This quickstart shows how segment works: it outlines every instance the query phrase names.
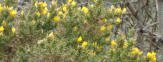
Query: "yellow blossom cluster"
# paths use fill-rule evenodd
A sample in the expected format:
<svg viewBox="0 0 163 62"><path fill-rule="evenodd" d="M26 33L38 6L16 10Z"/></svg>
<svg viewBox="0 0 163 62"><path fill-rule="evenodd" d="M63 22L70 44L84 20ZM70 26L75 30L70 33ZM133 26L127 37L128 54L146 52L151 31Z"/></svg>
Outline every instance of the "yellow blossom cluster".
<svg viewBox="0 0 163 62"><path fill-rule="evenodd" d="M154 52L148 52L146 57L150 59L150 62L156 62L156 53Z"/></svg>
<svg viewBox="0 0 163 62"><path fill-rule="evenodd" d="M88 14L89 11L87 7L83 6L85 7L82 7L82 11L86 14Z"/></svg>
<svg viewBox="0 0 163 62"><path fill-rule="evenodd" d="M40 10L41 14L46 15L48 13L47 4L46 2L35 2L35 7L40 9L41 11Z"/></svg>
<svg viewBox="0 0 163 62"><path fill-rule="evenodd" d="M123 8L115 8L115 6L113 4L109 10L110 13L123 14L125 14L127 10L126 8L121 9Z"/></svg>
<svg viewBox="0 0 163 62"><path fill-rule="evenodd" d="M122 35L120 29L116 27L116 25L122 23L123 19L122 19L127 10L127 8L117 8L113 5L108 9L99 4L101 0L94 0L95 4L89 3L85 6L78 7L77 5L78 3L74 0L67 0L67 2L63 3L60 5L57 4L61 4L56 0L51 2L51 6L47 4L46 1L42 2L35 1L33 10L27 11L22 10L20 11L20 15L24 17L18 19L19 23L17 24L19 25L15 24L12 25L10 19L6 18L9 17L14 17L15 20L19 17L16 18L17 14L17 10L14 10L13 7L4 6L3 8L1 4L0 5L0 13L3 15L4 12L1 12L7 10L8 16L3 18L0 22L1 22L0 31L0 35L6 33L8 31L12 32L15 35L20 34L16 31L19 31L18 27L22 33L28 34L34 37L39 37L38 39L39 39L43 38L43 40L38 40L38 45L36 47L40 46L44 41L48 41L48 42L43 45L43 47L48 48L50 52L54 51L49 49L56 49L61 47L55 47L51 48L51 44L53 44L53 46L60 46L65 50L70 49L68 48L63 48L66 46L70 47L71 51L70 53L74 52L78 53L82 56L83 55L87 56L87 54L94 58L94 56L100 56L105 55L106 58L115 58L113 59L119 58L123 58L126 60L130 58L125 59L127 58L124 57L134 57L138 60L143 57L141 57L144 51L142 51L137 48L131 48L135 46L133 44L135 40L131 40L132 37L129 37L130 33L125 35ZM149 58L151 62L155 62L156 60L156 53L154 52L149 52L145 58ZM51 42L49 41L64 41L65 42ZM37 39L34 38L30 41L37 40ZM26 17L26 13L30 13L27 15ZM108 55L105 53L109 53ZM115 32L113 31L118 30ZM38 35L41 34L42 36ZM12 26L7 26L10 25ZM109 9L109 13L108 12Z"/></svg>
<svg viewBox="0 0 163 62"><path fill-rule="evenodd" d="M12 17L16 18L17 14L17 10L14 10L13 7L4 6L2 7L1 3L0 6L0 12L2 12L0 13L4 12L3 16L4 14ZM6 12L7 13L5 13L5 12ZM3 14L1 14L1 15L2 15ZM10 15L8 15L8 14L9 14Z"/></svg>
<svg viewBox="0 0 163 62"><path fill-rule="evenodd" d="M116 40L112 40L111 42L111 46L115 47L119 45L114 41Z"/></svg>
<svg viewBox="0 0 163 62"><path fill-rule="evenodd" d="M137 48L133 48L132 53L134 55L139 54L137 55L142 55L144 53Z"/></svg>

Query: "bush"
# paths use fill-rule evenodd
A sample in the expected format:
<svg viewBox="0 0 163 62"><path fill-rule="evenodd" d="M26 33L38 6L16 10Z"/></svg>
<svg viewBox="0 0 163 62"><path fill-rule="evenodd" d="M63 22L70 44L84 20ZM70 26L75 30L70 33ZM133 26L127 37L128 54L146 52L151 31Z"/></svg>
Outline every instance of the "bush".
<svg viewBox="0 0 163 62"><path fill-rule="evenodd" d="M120 30L115 27L120 26L123 21L124 14L126 13L127 9L125 8L115 7L113 4L110 8L106 8L102 0L92 1L85 6L78 6L78 3L74 1L70 0L69 0L64 4L60 4L56 1L52 1L49 5L45 2L39 1L35 1L33 2L31 7L27 10L23 10L19 11L15 9L13 8L15 7L9 7L4 4L3 3L0 7L0 20L1 24L0 33L1 33L0 38L0 47L3 48L7 47L11 47L15 50L12 50L13 53L10 55L7 53L0 52L4 54L0 56L1 58L2 56L2 61L7 61L9 60L15 62L52 62L56 61L85 62L147 62L151 61L155 62L156 60L155 53L153 52L148 54L147 57L143 55L143 51L141 51L133 45L136 43L133 34L134 34L134 30L132 28L128 30L131 31L126 35L122 35L124 34ZM11 44L15 44L12 47Z"/></svg>

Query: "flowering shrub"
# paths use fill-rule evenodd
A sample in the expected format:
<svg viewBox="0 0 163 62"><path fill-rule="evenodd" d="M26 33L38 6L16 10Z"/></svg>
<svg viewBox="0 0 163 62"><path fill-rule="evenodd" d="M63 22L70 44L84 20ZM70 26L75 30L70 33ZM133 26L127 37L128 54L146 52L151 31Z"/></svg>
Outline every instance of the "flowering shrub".
<svg viewBox="0 0 163 62"><path fill-rule="evenodd" d="M123 21L122 17L124 17L123 15L127 12L126 8L115 7L113 4L110 8L106 8L103 4L102 0L93 1L86 6L82 6L80 7L76 1L72 0L68 0L65 4L61 4L59 5L58 1L52 1L50 5L49 6L46 2L38 1L34 1L32 7L27 10L23 10L19 11L20 13L13 7L9 7L6 5L0 5L0 20L1 24L0 31L0 44L1 48L9 47L11 42L16 42L15 47L16 51L11 55L7 55L7 53L3 53L3 56L0 56L4 58L4 60L10 60L5 58L6 57L12 57L11 61L16 62L28 62L48 61L52 62L57 61L73 61L77 62L80 61L85 62L83 61L97 62L101 62L105 61L112 62L156 62L156 53L154 52L150 53L150 52L145 56L143 55L143 51L140 50L134 46L135 44L135 40L133 34L133 29L130 29L130 31L127 35L123 35L119 29L115 29L115 27L120 25ZM115 33L114 30L118 30ZM5 44L7 46L5 46L1 44ZM19 39L17 40L14 39Z"/></svg>

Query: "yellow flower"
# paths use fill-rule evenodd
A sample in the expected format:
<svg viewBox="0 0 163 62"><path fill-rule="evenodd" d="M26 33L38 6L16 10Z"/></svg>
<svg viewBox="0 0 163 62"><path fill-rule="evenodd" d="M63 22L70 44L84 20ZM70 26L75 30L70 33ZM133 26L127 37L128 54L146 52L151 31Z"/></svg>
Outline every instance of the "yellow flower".
<svg viewBox="0 0 163 62"><path fill-rule="evenodd" d="M154 52L150 53L152 52L148 52L147 54L147 58L152 58L156 56L156 53Z"/></svg>
<svg viewBox="0 0 163 62"><path fill-rule="evenodd" d="M86 14L88 14L88 8L86 7L82 7L82 11Z"/></svg>
<svg viewBox="0 0 163 62"><path fill-rule="evenodd" d="M52 6L56 7L57 9L57 5L58 1L54 1L56 2L52 1Z"/></svg>
<svg viewBox="0 0 163 62"><path fill-rule="evenodd" d="M109 10L110 13L112 13L115 8L113 4Z"/></svg>
<svg viewBox="0 0 163 62"><path fill-rule="evenodd" d="M61 9L65 12L67 11L67 7L65 6Z"/></svg>
<svg viewBox="0 0 163 62"><path fill-rule="evenodd" d="M105 42L111 41L110 40L109 36L108 38L105 39Z"/></svg>
<svg viewBox="0 0 163 62"><path fill-rule="evenodd" d="M85 40L82 44L82 46L84 49L87 45L87 42Z"/></svg>
<svg viewBox="0 0 163 62"><path fill-rule="evenodd" d="M116 8L115 13L121 14L122 12L121 8Z"/></svg>
<svg viewBox="0 0 163 62"><path fill-rule="evenodd" d="M72 29L75 31L79 30L78 29L78 27L76 26Z"/></svg>
<svg viewBox="0 0 163 62"><path fill-rule="evenodd" d="M71 5L74 6L77 4L74 0Z"/></svg>
<svg viewBox="0 0 163 62"><path fill-rule="evenodd" d="M117 18L116 22L119 23L121 23L121 19L119 18Z"/></svg>
<svg viewBox="0 0 163 62"><path fill-rule="evenodd" d="M77 40L77 42L80 42L78 43L82 42L82 37L80 36Z"/></svg>
<svg viewBox="0 0 163 62"><path fill-rule="evenodd" d="M122 14L125 14L127 10L128 9L124 8L123 7Z"/></svg>
<svg viewBox="0 0 163 62"><path fill-rule="evenodd" d="M12 10L11 12L10 10L10 16L16 17L17 11L16 10Z"/></svg>
<svg viewBox="0 0 163 62"><path fill-rule="evenodd" d="M0 28L0 33L4 31L4 27L2 25Z"/></svg>
<svg viewBox="0 0 163 62"><path fill-rule="evenodd" d="M63 15L63 12L61 11L60 10L58 14L59 16Z"/></svg>
<svg viewBox="0 0 163 62"><path fill-rule="evenodd" d="M32 20L32 23L33 25L37 23L36 22L35 20Z"/></svg>
<svg viewBox="0 0 163 62"><path fill-rule="evenodd" d="M40 12L38 12L36 13L37 17L40 17Z"/></svg>
<svg viewBox="0 0 163 62"><path fill-rule="evenodd" d="M51 32L48 37L52 40L54 40L54 34L55 33Z"/></svg>
<svg viewBox="0 0 163 62"><path fill-rule="evenodd" d="M34 5L36 6L34 7L38 7L38 2L36 1Z"/></svg>
<svg viewBox="0 0 163 62"><path fill-rule="evenodd" d="M127 48L128 47L128 43L124 43L123 48Z"/></svg>
<svg viewBox="0 0 163 62"><path fill-rule="evenodd" d="M104 19L105 24L107 21L107 19Z"/></svg>
<svg viewBox="0 0 163 62"><path fill-rule="evenodd" d="M147 54L147 58L151 59L150 60L150 62L156 62L156 53L154 52L148 52Z"/></svg>
<svg viewBox="0 0 163 62"><path fill-rule="evenodd" d="M147 58L152 58L153 57L152 53L148 52L147 54Z"/></svg>
<svg viewBox="0 0 163 62"><path fill-rule="evenodd" d="M157 59L156 58L155 56L154 59L153 57L151 61L156 62Z"/></svg>
<svg viewBox="0 0 163 62"><path fill-rule="evenodd" d="M73 0L68 0L68 3L71 3L72 1Z"/></svg>
<svg viewBox="0 0 163 62"><path fill-rule="evenodd" d="M96 48L99 50L97 51L102 51L103 47L104 46L100 46Z"/></svg>
<svg viewBox="0 0 163 62"><path fill-rule="evenodd" d="M109 25L108 28L109 30L112 29L112 25Z"/></svg>
<svg viewBox="0 0 163 62"><path fill-rule="evenodd" d="M61 7L60 7L55 10L58 11L59 11Z"/></svg>
<svg viewBox="0 0 163 62"><path fill-rule="evenodd" d="M14 10L13 9L13 7L4 6L4 8L10 11Z"/></svg>
<svg viewBox="0 0 163 62"><path fill-rule="evenodd" d="M2 25L5 26L7 24L5 20L3 20Z"/></svg>
<svg viewBox="0 0 163 62"><path fill-rule="evenodd" d="M53 19L53 21L58 22L60 21L60 17L59 16L55 16Z"/></svg>
<svg viewBox="0 0 163 62"><path fill-rule="evenodd" d="M45 2L41 2L38 4L40 4L42 8L43 8L47 7L47 3Z"/></svg>
<svg viewBox="0 0 163 62"><path fill-rule="evenodd" d="M96 53L94 52L89 54L92 56L96 56Z"/></svg>
<svg viewBox="0 0 163 62"><path fill-rule="evenodd" d="M97 42L93 42L92 46L93 44L93 46L97 46Z"/></svg>
<svg viewBox="0 0 163 62"><path fill-rule="evenodd" d="M44 9L42 9L42 14L45 15L47 14L48 9L46 8Z"/></svg>
<svg viewBox="0 0 163 62"><path fill-rule="evenodd" d="M100 30L103 32L107 29L106 28L105 26L102 26Z"/></svg>
<svg viewBox="0 0 163 62"><path fill-rule="evenodd" d="M21 14L23 17L24 15L24 11L22 9Z"/></svg>
<svg viewBox="0 0 163 62"><path fill-rule="evenodd" d="M119 45L114 41L116 40L112 40L111 42L111 46L114 46L115 47Z"/></svg>
<svg viewBox="0 0 163 62"><path fill-rule="evenodd" d="M79 10L77 11L81 11L81 7L76 8Z"/></svg>
<svg viewBox="0 0 163 62"><path fill-rule="evenodd" d="M142 52L137 48L135 48L132 50L132 54L135 55L137 54L142 55L144 53Z"/></svg>
<svg viewBox="0 0 163 62"><path fill-rule="evenodd" d="M0 11L2 11L2 7L0 3Z"/></svg>
<svg viewBox="0 0 163 62"><path fill-rule="evenodd" d="M15 33L16 30L13 26L12 28L12 32Z"/></svg>
<svg viewBox="0 0 163 62"><path fill-rule="evenodd" d="M48 11L47 16L48 19L50 17L50 13Z"/></svg>

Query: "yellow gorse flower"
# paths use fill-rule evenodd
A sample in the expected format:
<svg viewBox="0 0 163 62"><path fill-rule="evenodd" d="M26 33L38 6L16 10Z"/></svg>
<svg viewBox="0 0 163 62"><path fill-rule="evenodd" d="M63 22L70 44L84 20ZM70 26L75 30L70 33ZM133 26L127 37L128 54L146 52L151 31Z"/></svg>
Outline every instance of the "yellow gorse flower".
<svg viewBox="0 0 163 62"><path fill-rule="evenodd" d="M88 14L88 8L86 7L82 7L82 11L86 14Z"/></svg>
<svg viewBox="0 0 163 62"><path fill-rule="evenodd" d="M65 6L61 9L65 12L67 12L67 7Z"/></svg>
<svg viewBox="0 0 163 62"><path fill-rule="evenodd" d="M128 47L128 43L124 43L123 48L127 48Z"/></svg>
<svg viewBox="0 0 163 62"><path fill-rule="evenodd" d="M52 32L47 36L52 40L54 40L54 33Z"/></svg>
<svg viewBox="0 0 163 62"><path fill-rule="evenodd" d="M109 25L108 28L109 30L112 29L112 25Z"/></svg>
<svg viewBox="0 0 163 62"><path fill-rule="evenodd" d="M22 17L24 15L24 11L22 9L21 13Z"/></svg>
<svg viewBox="0 0 163 62"><path fill-rule="evenodd" d="M87 45L87 42L85 40L82 44L82 46L84 49Z"/></svg>
<svg viewBox="0 0 163 62"><path fill-rule="evenodd" d="M60 10L58 14L59 16L63 15L63 12L61 11Z"/></svg>
<svg viewBox="0 0 163 62"><path fill-rule="evenodd" d="M111 42L111 46L115 47L119 45L114 41L116 40L112 40Z"/></svg>
<svg viewBox="0 0 163 62"><path fill-rule="evenodd" d="M156 60L156 53L154 52L148 52L147 54L147 58L149 58L151 62L155 62Z"/></svg>
<svg viewBox="0 0 163 62"><path fill-rule="evenodd" d="M96 48L99 50L97 51L102 51L103 47L104 46L100 46Z"/></svg>
<svg viewBox="0 0 163 62"><path fill-rule="evenodd" d="M10 10L10 16L16 17L17 11L16 10L12 10L11 12Z"/></svg>
<svg viewBox="0 0 163 62"><path fill-rule="evenodd" d="M111 13L113 12L115 8L113 4L109 10L110 14Z"/></svg>
<svg viewBox="0 0 163 62"><path fill-rule="evenodd" d="M13 9L13 7L4 6L3 8L7 10L12 11Z"/></svg>
<svg viewBox="0 0 163 62"><path fill-rule="evenodd" d="M100 30L103 32L107 29L106 28L105 26L102 26Z"/></svg>
<svg viewBox="0 0 163 62"><path fill-rule="evenodd" d="M4 26L7 24L5 20L3 20L1 24Z"/></svg>
<svg viewBox="0 0 163 62"><path fill-rule="evenodd" d="M104 19L105 24L107 21L107 19Z"/></svg>
<svg viewBox="0 0 163 62"><path fill-rule="evenodd" d="M2 7L0 3L0 10L1 12L3 8Z"/></svg>
<svg viewBox="0 0 163 62"><path fill-rule="evenodd" d="M45 2L36 2L35 5L35 7L39 7L43 8L47 7L47 3Z"/></svg>
<svg viewBox="0 0 163 62"><path fill-rule="evenodd" d="M93 42L93 44L92 45L96 47L97 46L97 42Z"/></svg>
<svg viewBox="0 0 163 62"><path fill-rule="evenodd" d="M49 9L46 8L42 9L42 12L40 12L44 15L46 15L48 10Z"/></svg>
<svg viewBox="0 0 163 62"><path fill-rule="evenodd" d="M119 18L117 18L116 22L119 23L121 23L121 19Z"/></svg>
<svg viewBox="0 0 163 62"><path fill-rule="evenodd" d="M59 16L55 16L53 19L54 22L59 22L60 21L60 17Z"/></svg>
<svg viewBox="0 0 163 62"><path fill-rule="evenodd" d="M0 33L4 31L4 27L2 25L0 28Z"/></svg>
<svg viewBox="0 0 163 62"><path fill-rule="evenodd" d="M73 0L68 0L68 3L71 3L72 1Z"/></svg>
<svg viewBox="0 0 163 62"><path fill-rule="evenodd" d="M73 6L74 6L78 3L74 1L70 4Z"/></svg>
<svg viewBox="0 0 163 62"><path fill-rule="evenodd" d="M92 56L96 56L96 53L94 52L89 54Z"/></svg>
<svg viewBox="0 0 163 62"><path fill-rule="evenodd" d="M15 33L16 30L13 26L12 28L12 32Z"/></svg>
<svg viewBox="0 0 163 62"><path fill-rule="evenodd" d="M48 19L50 17L50 13L48 11L47 16Z"/></svg>
<svg viewBox="0 0 163 62"><path fill-rule="evenodd" d="M125 14L127 10L128 9L124 8L123 7L122 14Z"/></svg>
<svg viewBox="0 0 163 62"><path fill-rule="evenodd" d="M115 13L121 14L122 13L122 9L120 8L116 8L115 11Z"/></svg>
<svg viewBox="0 0 163 62"><path fill-rule="evenodd" d="M38 2L36 1L34 5L36 6L34 7L38 7Z"/></svg>
<svg viewBox="0 0 163 62"><path fill-rule="evenodd" d="M40 12L38 12L36 13L37 17L40 17Z"/></svg>
<svg viewBox="0 0 163 62"><path fill-rule="evenodd" d="M132 51L133 56L134 55L139 54L137 55L142 55L144 53L137 48L134 48Z"/></svg>
<svg viewBox="0 0 163 62"><path fill-rule="evenodd" d="M56 2L52 1L52 6L56 8L57 8L57 5L58 1L54 1Z"/></svg>
<svg viewBox="0 0 163 62"><path fill-rule="evenodd" d="M109 36L108 38L105 39L105 42L111 41L110 40Z"/></svg>
<svg viewBox="0 0 163 62"><path fill-rule="evenodd" d="M78 43L82 42L82 37L80 36L77 40L77 42L80 42Z"/></svg>

